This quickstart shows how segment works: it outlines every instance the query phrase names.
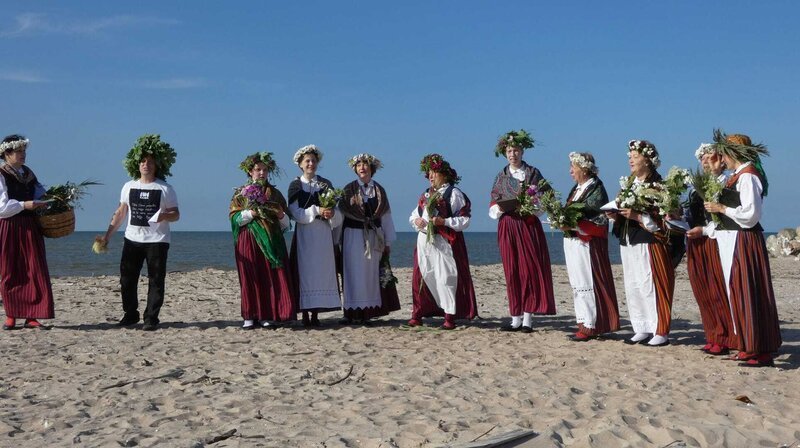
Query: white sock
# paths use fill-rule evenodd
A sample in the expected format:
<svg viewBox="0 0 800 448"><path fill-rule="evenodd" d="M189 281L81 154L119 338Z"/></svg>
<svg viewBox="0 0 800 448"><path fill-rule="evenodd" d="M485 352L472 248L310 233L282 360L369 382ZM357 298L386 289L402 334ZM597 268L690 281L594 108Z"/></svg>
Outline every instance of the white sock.
<svg viewBox="0 0 800 448"><path fill-rule="evenodd" d="M631 341L636 342L638 342L646 339L650 337L650 333L636 333L631 339Z"/></svg>
<svg viewBox="0 0 800 448"><path fill-rule="evenodd" d="M511 325L513 328L517 328L521 326L522 322L522 317L520 316L512 316L512 321Z"/></svg>
<svg viewBox="0 0 800 448"><path fill-rule="evenodd" d="M249 327L254 325L254 321L252 320L244 320L243 327Z"/></svg>
<svg viewBox="0 0 800 448"><path fill-rule="evenodd" d="M526 327L532 328L532 314L527 312L525 312L523 316L523 320L522 325Z"/></svg>
<svg viewBox="0 0 800 448"><path fill-rule="evenodd" d="M665 336L655 334L653 337L648 343L648 345L657 345L662 344L668 341L668 338Z"/></svg>

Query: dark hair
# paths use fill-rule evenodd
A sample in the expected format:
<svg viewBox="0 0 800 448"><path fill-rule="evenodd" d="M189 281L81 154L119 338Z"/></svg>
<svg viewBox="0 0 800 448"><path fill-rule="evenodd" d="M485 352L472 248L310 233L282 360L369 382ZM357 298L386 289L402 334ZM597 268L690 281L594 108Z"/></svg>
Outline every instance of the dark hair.
<svg viewBox="0 0 800 448"><path fill-rule="evenodd" d="M6 136L2 141L2 143L8 143L22 140L26 140L24 136L19 134L13 134ZM5 153L13 151L10 148L0 153L0 159L6 160L5 159Z"/></svg>
<svg viewBox="0 0 800 448"><path fill-rule="evenodd" d="M352 168L355 174L356 172L357 174L357 167L358 163L364 163L368 165L370 169L370 173L371 171L370 177L373 177L377 170L377 167L374 165L365 160L360 160L354 164Z"/></svg>

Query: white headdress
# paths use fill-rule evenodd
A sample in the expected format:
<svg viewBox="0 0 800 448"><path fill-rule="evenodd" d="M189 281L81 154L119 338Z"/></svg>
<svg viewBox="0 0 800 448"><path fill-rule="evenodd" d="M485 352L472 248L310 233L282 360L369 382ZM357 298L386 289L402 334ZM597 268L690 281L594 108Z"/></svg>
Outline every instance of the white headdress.
<svg viewBox="0 0 800 448"><path fill-rule="evenodd" d="M15 150L20 148L29 144L29 139L25 138L27 139L22 139L13 141L0 143L0 152L3 152L11 150Z"/></svg>
<svg viewBox="0 0 800 448"><path fill-rule="evenodd" d="M569 159L571 163L587 171L592 174L597 174L598 169L595 163L586 158L583 154L576 152L569 152Z"/></svg>
<svg viewBox="0 0 800 448"><path fill-rule="evenodd" d="M322 160L323 154L315 145L311 144L312 145L307 145L297 150L295 154L293 159L295 163L299 165L303 158L307 154L315 154L318 163Z"/></svg>

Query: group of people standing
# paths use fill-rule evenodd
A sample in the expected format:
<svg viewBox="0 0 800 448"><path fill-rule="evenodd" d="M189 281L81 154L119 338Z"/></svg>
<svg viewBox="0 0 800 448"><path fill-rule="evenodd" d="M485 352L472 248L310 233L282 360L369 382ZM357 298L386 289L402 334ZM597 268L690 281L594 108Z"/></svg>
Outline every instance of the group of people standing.
<svg viewBox="0 0 800 448"><path fill-rule="evenodd" d="M698 160L725 185L718 202L708 202L692 192L686 211L663 216L656 210L639 210L611 204L592 153L569 153L569 173L575 183L566 198L566 204L583 203L582 215L574 227L564 227L564 249L578 327L571 339L582 342L620 329L618 304L608 253L609 221L613 221L611 232L620 241L627 306L634 335L625 342L660 347L668 344L676 266L682 257L685 239L689 273L708 341L704 350L716 356L737 348L736 359L753 366L770 365L781 341L765 243L759 222L768 184L759 157L767 152L744 135L730 135L698 150ZM369 325L371 319L401 309L388 258L396 236L387 192L373 177L383 164L372 154L360 153L347 161L357 178L339 190L316 172L324 154L313 144L298 149L293 160L302 174L291 182L286 197L269 181L278 168L271 152L250 154L239 164L248 181L234 192L229 212L241 290L242 328L273 328L301 313L304 326L321 326L318 313L343 309L342 323ZM443 330L456 328L456 319L472 319L479 316L463 232L470 225L472 202L457 186L461 177L440 154L427 154L419 164L428 184L409 216L409 225L418 233L412 278L413 311L408 326L419 326L426 317L444 316ZM119 324L127 327L140 321L135 287L144 261L148 267L149 287L144 330L156 330L163 298L170 223L180 219L176 195L165 179L175 158L174 150L156 136L142 136L124 161L133 180L126 183L106 234L97 239L104 246L128 217L120 273L124 315ZM533 138L524 130L504 133L494 149L509 162L494 179L488 216L498 221L498 243L504 270L511 321L501 331L531 333L534 315L556 314L550 258L539 212L522 213L519 197L527 187L544 192L551 188L539 170L522 160L526 151L534 146ZM28 140L15 134L3 140L0 186L0 288L7 317L4 328L15 328L15 318L26 318L25 326L40 326L38 319L53 318L52 294L42 238L32 217L44 190L24 162ZM647 140L631 140L627 148L632 184L661 182L659 152ZM289 251L282 236L294 220L295 230ZM670 221L688 221L690 231L678 234Z"/></svg>

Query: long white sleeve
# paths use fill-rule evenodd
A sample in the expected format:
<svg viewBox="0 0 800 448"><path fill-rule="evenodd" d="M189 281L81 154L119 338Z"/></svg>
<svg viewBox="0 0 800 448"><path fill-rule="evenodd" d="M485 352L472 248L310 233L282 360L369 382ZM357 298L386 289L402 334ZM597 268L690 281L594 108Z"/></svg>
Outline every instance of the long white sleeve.
<svg viewBox="0 0 800 448"><path fill-rule="evenodd" d="M410 216L409 219L409 223L414 230L414 231L421 232L425 230L425 226L421 227L417 227L415 223L415 219L423 217L419 214L419 210L416 206L412 211ZM425 211L423 211L423 214L425 214Z"/></svg>
<svg viewBox="0 0 800 448"><path fill-rule="evenodd" d="M334 211L334 215L329 221L331 228L336 228L340 227L343 223L344 218L342 213L337 206L333 209Z"/></svg>
<svg viewBox="0 0 800 448"><path fill-rule="evenodd" d="M241 227L246 225L250 223L254 219L252 210L243 210L239 215L237 218L237 224Z"/></svg>
<svg viewBox="0 0 800 448"><path fill-rule="evenodd" d="M319 207L315 205L312 205L307 208L301 208L296 200L289 205L289 211L292 218L299 224L308 224L314 221L314 220L319 214Z"/></svg>
<svg viewBox="0 0 800 448"><path fill-rule="evenodd" d="M642 219L641 222L646 230L652 233L658 231L659 227L651 217L648 213L642 213L641 216Z"/></svg>
<svg viewBox="0 0 800 448"><path fill-rule="evenodd" d="M381 227L384 233L385 245L390 246L392 242L396 240L396 232L394 224L391 216L391 212L387 212L380 218L381 222Z"/></svg>
<svg viewBox="0 0 800 448"><path fill-rule="evenodd" d="M502 216L503 212L497 204L493 204L490 208L488 213L490 218L496 220L500 218Z"/></svg>
<svg viewBox="0 0 800 448"><path fill-rule="evenodd" d="M19 213L24 210L24 205L23 203L8 197L8 190L6 185L4 176L0 175L0 218L9 218Z"/></svg>
<svg viewBox="0 0 800 448"><path fill-rule="evenodd" d="M285 230L290 227L290 219L289 214L285 213L283 217L281 218L279 222L281 230Z"/></svg>
<svg viewBox="0 0 800 448"><path fill-rule="evenodd" d="M730 207L726 207L724 214L732 219L737 224L743 228L751 228L759 222L762 212L762 200L761 195L763 188L759 178L757 176L747 173L741 174L737 182L736 188L739 193L741 205L735 208Z"/></svg>
<svg viewBox="0 0 800 448"><path fill-rule="evenodd" d="M470 221L470 217L466 216L452 216L445 219L445 225L456 231L462 231L469 227ZM457 215L460 210L467 204L463 193L458 189L454 188L450 200L450 204L453 215Z"/></svg>

